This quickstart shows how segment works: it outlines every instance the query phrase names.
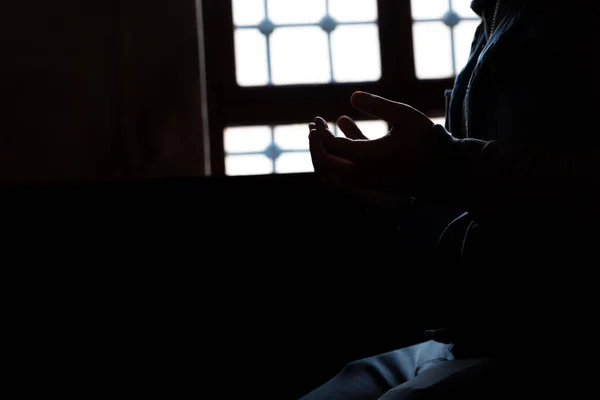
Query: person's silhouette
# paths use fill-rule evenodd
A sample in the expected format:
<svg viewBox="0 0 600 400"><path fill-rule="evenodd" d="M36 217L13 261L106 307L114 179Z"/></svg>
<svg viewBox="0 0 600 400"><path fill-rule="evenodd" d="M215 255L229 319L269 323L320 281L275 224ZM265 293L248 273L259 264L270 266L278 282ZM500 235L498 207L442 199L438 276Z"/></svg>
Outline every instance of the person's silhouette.
<svg viewBox="0 0 600 400"><path fill-rule="evenodd" d="M530 392L568 390L585 387L585 377L574 387L570 379L589 370L581 363L598 353L586 335L598 315L593 308L595 293L590 265L598 265L596 222L600 221L600 133L592 120L600 109L598 91L598 2L545 0L474 0L471 6L483 19L475 35L468 63L456 78L454 90L448 92L449 104L445 127L433 123L424 114L407 105L362 92L352 95L353 106L371 116L388 121L393 127L387 136L369 141L349 117L341 117L337 124L346 137L334 137L322 117L309 124L309 141L315 172L332 186L371 205L387 207L397 203L398 196L411 196L418 201L450 204L466 212L446 229L439 242L439 268L452 271L453 279L444 298L456 317L447 329L427 331L430 341L351 363L332 379L302 399L405 399L417 395L472 395L499 398L517 390Z"/></svg>

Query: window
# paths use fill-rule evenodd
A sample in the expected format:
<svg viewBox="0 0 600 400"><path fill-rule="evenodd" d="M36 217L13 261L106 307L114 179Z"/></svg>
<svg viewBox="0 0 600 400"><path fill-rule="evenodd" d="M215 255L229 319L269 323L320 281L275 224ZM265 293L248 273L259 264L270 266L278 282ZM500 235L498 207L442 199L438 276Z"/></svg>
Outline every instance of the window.
<svg viewBox="0 0 600 400"><path fill-rule="evenodd" d="M224 133L224 138L226 158L226 175L259 175L276 173L280 174L289 173L310 172L314 171L311 160L307 138L308 133L306 124L295 124L291 125L238 127L227 128ZM369 138L373 139L384 136L388 131L388 124L382 121L358 121L357 125ZM329 122L329 126L336 136L343 135L334 123ZM434 123L444 124L444 118L433 118Z"/></svg>
<svg viewBox="0 0 600 400"><path fill-rule="evenodd" d="M290 125L241 127L227 128L224 134L224 138L226 157L226 171L228 175L246 175L284 173L313 172L307 137L308 133L307 124L294 124ZM358 124L362 131L371 138L381 137L387 133L388 129L387 123L380 121L359 121ZM338 129L334 123L329 123L330 128L336 136L343 135Z"/></svg>
<svg viewBox="0 0 600 400"><path fill-rule="evenodd" d="M470 46L476 29L480 22L479 18L470 8L471 0L411 0L413 23L413 33L415 68L416 77L420 79L435 79L453 77L466 64L470 51Z"/></svg>
<svg viewBox="0 0 600 400"><path fill-rule="evenodd" d="M375 0L233 0L234 43L235 47L237 83L241 86L283 85L375 81L381 77L381 59L379 51L379 34L377 22L377 5Z"/></svg>
<svg viewBox="0 0 600 400"><path fill-rule="evenodd" d="M220 0L203 4L210 116L212 174L227 175L280 174L312 171L307 139L307 124L317 114L333 122L340 114L356 118L367 136L376 137L387 133L387 123L370 119L350 107L351 92L361 89L413 105L439 121L444 111L443 90L452 87L454 76L466 61L475 29L480 21L470 9L470 0Z"/></svg>

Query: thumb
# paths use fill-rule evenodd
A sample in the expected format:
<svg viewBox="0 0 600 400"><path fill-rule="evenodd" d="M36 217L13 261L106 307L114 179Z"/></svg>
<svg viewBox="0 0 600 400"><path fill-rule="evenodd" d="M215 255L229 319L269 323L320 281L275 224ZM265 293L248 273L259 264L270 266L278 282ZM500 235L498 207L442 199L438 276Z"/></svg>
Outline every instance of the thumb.
<svg viewBox="0 0 600 400"><path fill-rule="evenodd" d="M390 123L401 123L406 127L418 127L420 122L424 122L429 120L426 116L419 111L403 103L396 102L365 92L355 92L351 98L352 105L357 109L373 117L378 118Z"/></svg>

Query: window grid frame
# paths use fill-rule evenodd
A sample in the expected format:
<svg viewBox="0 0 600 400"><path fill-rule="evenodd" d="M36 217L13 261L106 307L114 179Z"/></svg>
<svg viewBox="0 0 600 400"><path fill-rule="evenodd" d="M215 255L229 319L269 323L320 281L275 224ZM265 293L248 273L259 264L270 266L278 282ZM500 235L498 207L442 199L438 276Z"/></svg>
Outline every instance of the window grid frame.
<svg viewBox="0 0 600 400"><path fill-rule="evenodd" d="M461 16L454 10L453 3L454 0L448 0L448 9L445 14L438 18L412 18L413 22L413 26L417 23L440 22L444 23L450 30L450 38L451 56L453 76L455 77L458 73L456 58L456 50L455 29L461 22L468 21L480 21L480 17L469 17Z"/></svg>
<svg viewBox="0 0 600 400"><path fill-rule="evenodd" d="M336 20L331 16L330 9L330 0L323 0L325 3L325 15L319 22L303 23L273 23L270 18L268 7L269 0L262 0L265 17L261 22L255 25L236 25L234 22L234 30L258 29L265 38L266 42L267 74L267 84L254 86L242 86L245 87L258 87L281 86L293 86L293 84L275 85L273 82L271 40L271 35L275 29L284 28L307 27L315 27L320 28L326 32L330 80L326 84L335 84L344 83L335 80L332 46L332 34L334 30L341 26L350 26L377 25L379 18L372 20L341 22ZM331 29L327 29L326 25L328 22L334 24ZM261 24L268 24L268 27L261 29Z"/></svg>
<svg viewBox="0 0 600 400"><path fill-rule="evenodd" d="M224 133L226 128L249 126L268 126L297 124L302 121L312 121L316 112L327 120L336 120L339 115L345 115L358 120L369 120L366 116L350 106L349 99L353 92L359 90L373 92L385 97L411 104L432 117L442 117L445 110L444 90L451 89L454 83L454 77L424 80L416 78L413 45L413 25L415 21L409 0L377 0L381 59L381 80L372 82L330 83L325 84L277 85L240 87L237 83L234 47L234 35L236 27L233 20L232 1L204 1L202 26L205 40L208 112L210 116L208 121L212 175L225 176L225 164Z"/></svg>
<svg viewBox="0 0 600 400"><path fill-rule="evenodd" d="M276 125L269 124L260 126L266 126L269 130L270 139L268 144L263 151L239 151L225 152L224 156L226 158L230 156L237 156L260 155L267 157L272 162L273 174L281 174L277 172L277 161L281 155L288 154L309 153L309 149L283 149L276 143L275 132L276 128L282 125ZM335 127L335 133L337 137L337 127Z"/></svg>
<svg viewBox="0 0 600 400"><path fill-rule="evenodd" d="M267 157L272 163L273 174L278 175L283 173L277 171L277 162L280 156L287 154L310 154L308 147L305 149L284 149L276 142L276 129L279 127L284 127L287 125L276 125L269 124L265 125L260 125L268 128L270 137L269 142L263 151L254 150L256 151L225 151L225 158L232 156L238 156L261 155ZM339 129L335 123L327 122L334 136L340 136L340 132Z"/></svg>

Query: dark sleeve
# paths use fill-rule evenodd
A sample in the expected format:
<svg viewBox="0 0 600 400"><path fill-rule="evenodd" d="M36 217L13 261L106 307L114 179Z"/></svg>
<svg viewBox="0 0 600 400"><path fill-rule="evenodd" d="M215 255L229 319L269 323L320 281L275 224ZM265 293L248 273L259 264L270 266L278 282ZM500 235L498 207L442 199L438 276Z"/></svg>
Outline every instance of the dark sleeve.
<svg viewBox="0 0 600 400"><path fill-rule="evenodd" d="M556 149L537 147L526 148L492 141L452 138L441 126L434 127L438 148L444 148L445 157L440 158L434 170L429 171L421 188L428 200L451 204L470 212L482 222L489 221L499 222L516 217L540 218L561 215L567 218L598 217L600 201L600 149L595 146L585 146Z"/></svg>
<svg viewBox="0 0 600 400"><path fill-rule="evenodd" d="M526 101L512 105L520 108L516 137L526 136L537 139L524 141L515 140L491 141L452 138L440 125L433 128L430 159L436 159L432 164L423 168L425 177L419 189L428 200L449 203L471 212L481 222L493 220L498 223L509 223L515 219L544 220L561 216L567 220L598 218L600 199L600 131L596 120L600 109L599 58L597 42L600 38L598 25L593 21L599 3L575 1L579 6L561 7L559 2L548 2L542 9L539 4L532 6L527 20L532 30L524 30L523 39L512 52L522 56L511 61L528 60L508 67L519 68L514 80L507 82L515 92L527 94ZM474 132L476 136L485 137L481 132Z"/></svg>

